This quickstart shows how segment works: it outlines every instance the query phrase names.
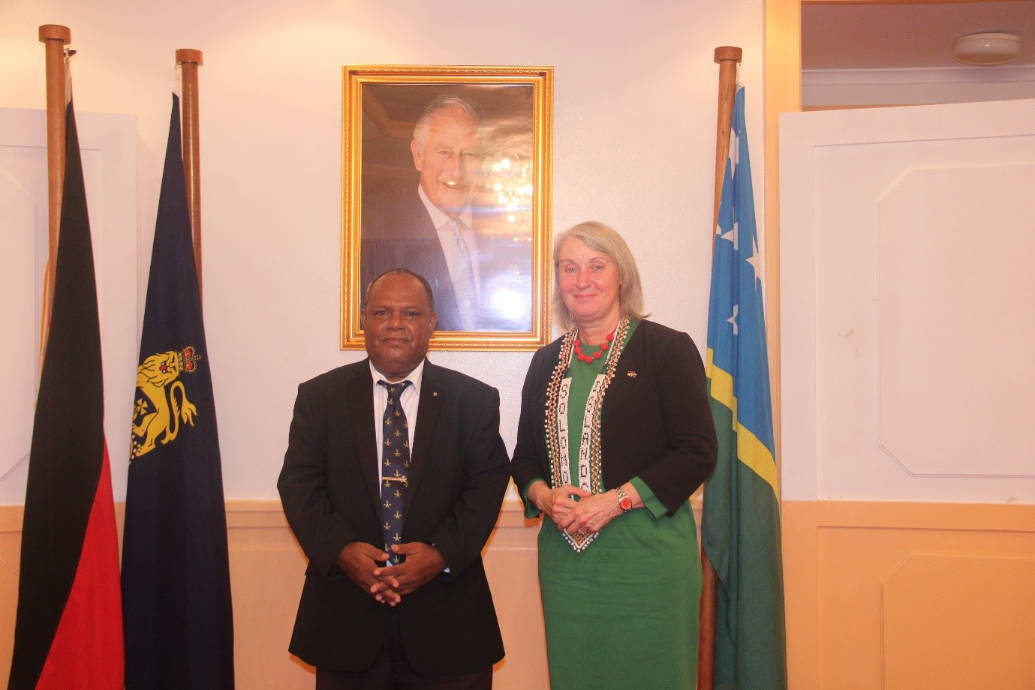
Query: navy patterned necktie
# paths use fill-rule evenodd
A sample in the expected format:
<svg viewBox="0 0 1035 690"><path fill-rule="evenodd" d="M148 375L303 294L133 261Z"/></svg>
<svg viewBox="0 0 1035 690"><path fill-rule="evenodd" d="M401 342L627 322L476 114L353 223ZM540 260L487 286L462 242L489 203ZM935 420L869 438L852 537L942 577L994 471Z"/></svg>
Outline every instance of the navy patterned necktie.
<svg viewBox="0 0 1035 690"><path fill-rule="evenodd" d="M381 503L382 525L385 551L390 555L389 564L401 564L406 557L391 553L390 546L401 543L405 500L410 462L409 433L406 417L401 404L401 396L404 389L412 383L408 380L397 383L377 381L387 389L388 397L383 419Z"/></svg>

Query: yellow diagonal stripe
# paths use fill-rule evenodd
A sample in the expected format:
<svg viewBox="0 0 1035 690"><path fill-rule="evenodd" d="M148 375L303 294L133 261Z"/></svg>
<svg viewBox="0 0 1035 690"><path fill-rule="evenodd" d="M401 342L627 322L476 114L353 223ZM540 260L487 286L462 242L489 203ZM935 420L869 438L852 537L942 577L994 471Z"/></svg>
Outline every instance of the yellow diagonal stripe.
<svg viewBox="0 0 1035 690"><path fill-rule="evenodd" d="M774 457L768 448L746 427L739 423L737 412L737 400L734 394L732 375L715 365L713 349L708 348L706 358L706 373L711 383L710 392L712 398L732 410L732 429L737 437L737 458L753 471L764 481L771 486L775 496L779 496L777 489L777 472Z"/></svg>

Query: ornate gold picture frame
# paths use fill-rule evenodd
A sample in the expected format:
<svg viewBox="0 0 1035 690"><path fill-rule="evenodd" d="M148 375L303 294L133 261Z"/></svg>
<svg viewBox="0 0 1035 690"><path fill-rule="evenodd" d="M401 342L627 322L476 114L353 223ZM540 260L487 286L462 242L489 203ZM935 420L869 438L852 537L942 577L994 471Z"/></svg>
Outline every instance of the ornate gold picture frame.
<svg viewBox="0 0 1035 690"><path fill-rule="evenodd" d="M363 293L370 281L385 270L402 266L423 275L432 287L439 326L429 345L440 350L533 350L549 342L550 215L553 73L552 67L386 66L347 66L343 69L341 349L364 348L360 319Z"/></svg>

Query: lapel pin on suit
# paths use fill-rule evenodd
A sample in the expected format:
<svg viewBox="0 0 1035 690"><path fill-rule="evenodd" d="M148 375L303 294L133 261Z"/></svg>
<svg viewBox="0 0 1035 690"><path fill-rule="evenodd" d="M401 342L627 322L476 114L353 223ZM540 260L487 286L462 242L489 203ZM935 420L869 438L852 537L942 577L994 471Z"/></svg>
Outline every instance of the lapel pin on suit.
<svg viewBox="0 0 1035 690"><path fill-rule="evenodd" d="M634 371L630 370L626 372L626 375L630 378L636 378L638 374Z"/></svg>

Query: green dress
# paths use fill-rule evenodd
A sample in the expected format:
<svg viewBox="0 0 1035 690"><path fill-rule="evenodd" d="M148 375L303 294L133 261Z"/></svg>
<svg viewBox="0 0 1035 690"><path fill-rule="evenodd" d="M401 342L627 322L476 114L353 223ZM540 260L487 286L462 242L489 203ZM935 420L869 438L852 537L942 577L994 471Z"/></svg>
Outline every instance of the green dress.
<svg viewBox="0 0 1035 690"><path fill-rule="evenodd" d="M688 501L670 518L665 507L639 478L631 480L646 506L615 517L583 552L577 554L553 522L545 518L538 538L539 574L545 619L550 680L553 690L650 688L654 690L692 690L696 683L701 566L694 514ZM579 444L586 402L595 378L604 367L604 357L589 364L572 359L569 401L569 456L572 478L577 477ZM583 353L592 355L598 348L583 346ZM639 323L632 322L625 342ZM528 503L530 516L539 513Z"/></svg>

